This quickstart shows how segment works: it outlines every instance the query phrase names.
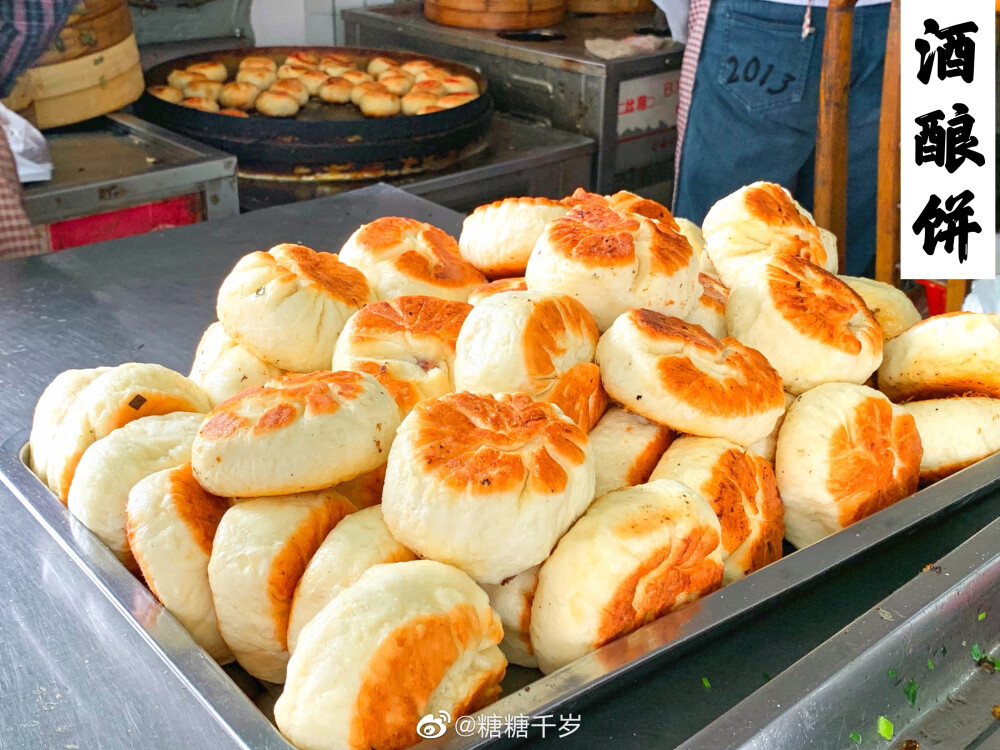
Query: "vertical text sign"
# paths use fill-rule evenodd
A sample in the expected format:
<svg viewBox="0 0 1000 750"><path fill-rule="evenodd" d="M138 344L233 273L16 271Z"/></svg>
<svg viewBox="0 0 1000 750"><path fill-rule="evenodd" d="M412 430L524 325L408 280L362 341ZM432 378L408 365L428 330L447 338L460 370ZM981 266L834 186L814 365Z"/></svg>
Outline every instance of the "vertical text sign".
<svg viewBox="0 0 1000 750"><path fill-rule="evenodd" d="M988 279L996 275L995 232L995 90L994 5L984 0L905 0L901 5L901 272L903 279Z"/></svg>

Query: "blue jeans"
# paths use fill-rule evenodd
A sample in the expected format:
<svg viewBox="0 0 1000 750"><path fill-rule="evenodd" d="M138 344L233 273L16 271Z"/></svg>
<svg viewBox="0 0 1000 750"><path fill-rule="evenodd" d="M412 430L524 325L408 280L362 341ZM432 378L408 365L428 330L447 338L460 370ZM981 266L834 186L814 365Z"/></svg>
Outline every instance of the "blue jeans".
<svg viewBox="0 0 1000 750"><path fill-rule="evenodd" d="M816 31L803 39L801 33L805 7L757 0L713 0L697 71L676 190L675 214L700 224L713 203L744 185L761 179L783 185L811 211L813 200L815 143L826 9L814 6L811 19ZM870 275L874 267L878 133L889 4L857 8L854 15L849 114L847 274Z"/></svg>

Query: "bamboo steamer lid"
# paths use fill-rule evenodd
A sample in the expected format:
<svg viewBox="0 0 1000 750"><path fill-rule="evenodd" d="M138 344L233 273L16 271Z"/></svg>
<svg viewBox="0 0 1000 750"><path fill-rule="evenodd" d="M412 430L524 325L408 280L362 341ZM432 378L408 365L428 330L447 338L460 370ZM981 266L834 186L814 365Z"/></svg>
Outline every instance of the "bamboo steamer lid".
<svg viewBox="0 0 1000 750"><path fill-rule="evenodd" d="M34 67L50 65L75 59L106 50L119 44L134 32L128 7L124 0L82 0L74 8L67 23L60 32L53 43L39 59L34 62Z"/></svg>
<svg viewBox="0 0 1000 750"><path fill-rule="evenodd" d="M540 28L553 25L561 20L565 11L565 0L424 0L424 14L431 21L442 25L466 28L517 30Z"/></svg>
<svg viewBox="0 0 1000 750"><path fill-rule="evenodd" d="M611 14L631 14L655 10L655 6L651 0L567 0L567 10L576 13Z"/></svg>

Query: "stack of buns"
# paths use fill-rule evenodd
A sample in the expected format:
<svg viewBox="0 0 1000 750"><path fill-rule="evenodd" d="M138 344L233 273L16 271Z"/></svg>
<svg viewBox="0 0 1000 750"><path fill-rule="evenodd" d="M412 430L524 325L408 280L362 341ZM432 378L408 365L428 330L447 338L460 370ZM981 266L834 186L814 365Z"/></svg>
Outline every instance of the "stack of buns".
<svg viewBox="0 0 1000 750"><path fill-rule="evenodd" d="M292 118L312 99L329 104L353 104L365 117L380 118L400 115L422 115L457 107L476 99L481 93L478 82L469 76L444 69L426 60L411 60L404 63L381 55L367 60L352 55L334 54L320 55L307 49L288 54L281 63L271 57L258 55L242 58L231 81L229 68L220 61L197 62L169 73L166 85L151 86L146 90L150 95L167 102L206 112L245 117L253 110L266 117Z"/></svg>
<svg viewBox="0 0 1000 750"><path fill-rule="evenodd" d="M270 687L277 726L291 742L308 749L404 748L416 742L419 717L442 710L455 719L495 700L508 662L549 672L780 558L784 540L798 548L819 540L1000 449L1000 316L966 313L919 320L911 304L889 287L831 274L832 245L806 212L780 186L759 182L719 201L702 230L649 200L624 191L607 197L580 190L563 200L515 198L480 207L467 218L459 241L430 224L395 216L361 226L336 255L288 244L247 254L220 285L216 315L198 345L190 378L150 363L65 372L39 398L30 439L30 465L70 510L133 569L215 660L235 660ZM366 81L407 76L423 89L462 85L434 66L375 59L361 72L351 60L302 56L284 62L244 61L255 78L302 82L316 69ZM174 78L200 75L217 84L220 72L207 67Z"/></svg>

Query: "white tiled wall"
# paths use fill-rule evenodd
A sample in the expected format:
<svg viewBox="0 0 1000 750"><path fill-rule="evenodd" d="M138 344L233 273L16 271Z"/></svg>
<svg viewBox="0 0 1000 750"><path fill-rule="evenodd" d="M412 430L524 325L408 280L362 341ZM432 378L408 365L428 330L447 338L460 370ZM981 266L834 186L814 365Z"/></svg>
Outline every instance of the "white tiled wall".
<svg viewBox="0 0 1000 750"><path fill-rule="evenodd" d="M340 14L341 10L392 4L393 0L254 0L252 7L252 21L257 44L262 46L285 44L344 45L344 32Z"/></svg>

